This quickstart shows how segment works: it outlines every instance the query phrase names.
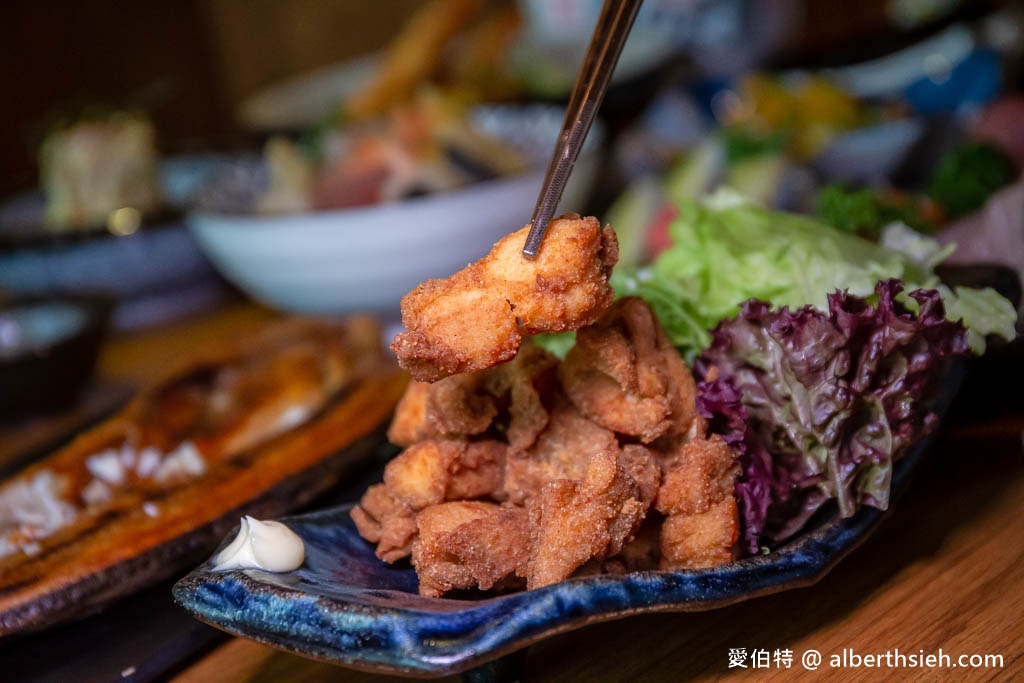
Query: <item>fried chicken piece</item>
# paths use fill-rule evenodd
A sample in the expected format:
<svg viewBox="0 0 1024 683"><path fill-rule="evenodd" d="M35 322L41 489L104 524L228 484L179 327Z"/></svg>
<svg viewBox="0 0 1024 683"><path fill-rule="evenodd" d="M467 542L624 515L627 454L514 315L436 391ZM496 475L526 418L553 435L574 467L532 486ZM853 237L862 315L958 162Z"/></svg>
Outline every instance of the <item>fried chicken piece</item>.
<svg viewBox="0 0 1024 683"><path fill-rule="evenodd" d="M638 488L639 498L646 508L650 506L658 493L661 482L661 472L657 461L651 451L641 445L629 444L622 448L622 452L619 458L619 465L635 482Z"/></svg>
<svg viewBox="0 0 1024 683"><path fill-rule="evenodd" d="M594 323L613 302L614 294L608 282L613 267L618 260L618 241L610 225L602 228L597 218L568 213L550 222L544 241L536 258L528 261L521 252L530 229L529 225L503 238L482 261L486 279L496 285L510 302L525 334L573 330Z"/></svg>
<svg viewBox="0 0 1024 683"><path fill-rule="evenodd" d="M368 488L360 502L351 512L351 516L361 536L368 541L377 544L376 555L382 560L392 563L409 555L417 534L416 511L411 507L395 499L388 491L384 484L378 484Z"/></svg>
<svg viewBox="0 0 1024 683"><path fill-rule="evenodd" d="M644 520L635 533L633 539L625 543L618 554L608 558L601 563L601 573L620 574L631 572L658 570L661 558L660 537L664 517L652 510L648 510Z"/></svg>
<svg viewBox="0 0 1024 683"><path fill-rule="evenodd" d="M542 397L555 395L557 388L557 358L532 342L528 341L522 345L514 359L485 371L484 384L490 394L508 405L508 421L505 433L510 448L517 450L527 449L535 443L539 435L548 424L549 414Z"/></svg>
<svg viewBox="0 0 1024 683"><path fill-rule="evenodd" d="M388 432L389 441L400 446L410 446L420 441L445 437L456 438L484 433L489 428L497 412L494 398L482 390L483 377L475 373L450 376L432 384L411 380L398 405Z"/></svg>
<svg viewBox="0 0 1024 683"><path fill-rule="evenodd" d="M499 506L493 503L460 501L439 504L424 509L417 517L419 537L413 545L412 562L418 574L420 595L438 597L451 590L478 587L486 591L515 574L525 575L530 538L529 516L524 509L511 506Z"/></svg>
<svg viewBox="0 0 1024 683"><path fill-rule="evenodd" d="M494 440L469 443L462 441L430 440L414 444L390 461L384 471L384 481L388 491L395 499L417 511L446 500L487 496L501 486L506 446Z"/></svg>
<svg viewBox="0 0 1024 683"><path fill-rule="evenodd" d="M502 480L506 445L496 441L485 440L472 443L457 441L425 441L408 448L385 466L384 483L371 486L351 514L361 536L371 542L378 544L377 556L388 562L394 562L409 555L417 533L415 520L418 511L443 501L478 498L500 492Z"/></svg>
<svg viewBox="0 0 1024 683"><path fill-rule="evenodd" d="M496 499L504 498L502 486L508 447L503 443L493 440L484 440L469 443L458 461L454 464L445 494L446 500L458 500L480 498L489 496Z"/></svg>
<svg viewBox="0 0 1024 683"><path fill-rule="evenodd" d="M623 548L633 537L645 517L650 505L650 499L645 500L642 485L630 473L629 468L649 474L657 467L653 457L644 449L633 450L632 459L620 452L616 465L616 474L614 479L602 493L606 505L613 507L618 506L618 510L609 525L609 544L603 556L619 555ZM585 487L593 481L588 467L588 475L584 482ZM641 465L636 462L639 458L646 458L647 462Z"/></svg>
<svg viewBox="0 0 1024 683"><path fill-rule="evenodd" d="M388 433L391 442L401 446L409 446L419 441L440 438L457 438L483 434L490 428L501 410L501 423L511 446L522 449L530 446L547 423L548 415L540 396L548 394L557 382L555 368L558 359L539 347L527 341L514 359L484 371L450 376L433 383L411 381L398 405Z"/></svg>
<svg viewBox="0 0 1024 683"><path fill-rule="evenodd" d="M504 477L504 490L510 501L521 504L535 497L548 482L558 479L578 480L584 477L591 459L600 453L618 453L619 447L614 434L586 418L570 405L563 405L553 410L546 428L539 436L532 447L524 451L510 449L506 461Z"/></svg>
<svg viewBox="0 0 1024 683"><path fill-rule="evenodd" d="M734 494L734 481L739 471L734 452L718 434L707 439L692 440L681 444L667 460L661 486L658 491L655 506L659 512L667 515L682 514L698 514L704 512L714 504Z"/></svg>
<svg viewBox="0 0 1024 683"><path fill-rule="evenodd" d="M474 373L443 377L434 383L412 382L391 428L392 438L410 446L385 468L384 502L367 501L360 530L368 539L385 538L389 519L394 528L388 558L410 548L424 595L441 595L453 589L502 586L524 579L530 589L561 581L576 572L625 571L711 567L731 560L739 532L739 515L733 488L739 469L734 452L719 435L707 437L707 421L697 414L695 381L645 301L631 297L615 303L596 322L577 331L577 344L562 363L528 341L512 361L500 361L491 346L486 360L497 364ZM575 315L583 321L588 279L576 287L551 284L535 273L536 282L527 284L518 261L512 261L511 236L498 244L489 256L436 286L457 286L468 277L478 292L497 283L518 320L515 333L535 331L531 324L554 325ZM471 313L448 310L443 314L468 326ZM429 342L435 350L451 340L440 336ZM564 240L555 244L571 254L580 253ZM416 531L408 533L409 516L414 516ZM550 299L544 291L562 292ZM427 334L411 326L410 333Z"/></svg>
<svg viewBox="0 0 1024 683"><path fill-rule="evenodd" d="M431 385L428 395L426 408L427 416L432 428L441 434L465 436L481 434L489 428L498 411L494 397L485 390L485 376L479 373L468 373L448 377Z"/></svg>
<svg viewBox="0 0 1024 683"><path fill-rule="evenodd" d="M510 303L485 280L478 262L444 280L427 280L402 298L402 320L407 329L396 336L391 346L403 368L407 369L415 380L432 382L453 374L486 368L512 358L521 343L522 336Z"/></svg>
<svg viewBox="0 0 1024 683"><path fill-rule="evenodd" d="M582 413L610 430L638 438L648 444L661 436L683 434L688 430L696 414L695 403L696 385L689 370L661 327L648 304L635 296L618 300L595 324L578 331L575 346L569 351L559 369L559 376L568 397Z"/></svg>
<svg viewBox="0 0 1024 683"><path fill-rule="evenodd" d="M411 560L419 579L419 591L421 595L438 597L455 588L467 588L475 585L476 581L471 569L445 557L446 553L440 545L440 541L463 524L488 516L498 509L498 504L475 501L460 501L433 505L421 511L417 516L418 537L413 545Z"/></svg>
<svg viewBox="0 0 1024 683"><path fill-rule="evenodd" d="M467 444L457 441L431 440L419 442L408 448L389 462L384 469L384 482L388 491L394 498L415 510L419 510L443 501L451 476L451 472L465 450Z"/></svg>
<svg viewBox="0 0 1024 683"><path fill-rule="evenodd" d="M638 485L621 465L621 459L616 451L608 450L594 454L581 481L558 479L546 483L530 507L533 529L530 558L527 569L527 585L531 590L563 580L591 559L618 554L643 521L647 508L641 500Z"/></svg>
<svg viewBox="0 0 1024 683"><path fill-rule="evenodd" d="M409 382L404 393L396 406L394 415L387 431L387 439L393 444L403 447L410 446L418 441L441 436L431 426L427 416L427 402L430 384L413 380Z"/></svg>
<svg viewBox="0 0 1024 683"><path fill-rule="evenodd" d="M535 260L526 260L520 252L530 226L511 234L499 241L488 255L447 279L426 281L402 298L402 316L407 330L397 335L392 345L401 365L419 381L434 381L453 374L483 369L513 358L524 334L571 330L593 323L613 301L614 294L607 280L618 257L618 245L612 228L602 229L597 219L568 214L551 222L543 246Z"/></svg>
<svg viewBox="0 0 1024 683"><path fill-rule="evenodd" d="M734 497L730 496L714 504L704 512L692 515L678 514L669 516L662 525L660 544L662 557L661 570L699 569L715 567L732 561L734 557L734 547L739 537L739 519L737 503Z"/></svg>
<svg viewBox="0 0 1024 683"><path fill-rule="evenodd" d="M739 516L734 491L734 483L739 471L733 451L718 434L706 439L694 439L678 444L664 462L662 482L655 501L655 508L667 516L661 534L662 569L690 569L710 567L731 561L739 532Z"/></svg>

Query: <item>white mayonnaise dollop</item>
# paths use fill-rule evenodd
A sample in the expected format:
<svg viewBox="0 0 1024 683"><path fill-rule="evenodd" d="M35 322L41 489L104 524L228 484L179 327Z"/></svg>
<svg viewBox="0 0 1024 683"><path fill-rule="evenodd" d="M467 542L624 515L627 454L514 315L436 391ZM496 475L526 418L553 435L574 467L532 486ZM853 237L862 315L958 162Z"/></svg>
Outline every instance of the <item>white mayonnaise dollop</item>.
<svg viewBox="0 0 1024 683"><path fill-rule="evenodd" d="M237 569L259 569L272 572L287 572L299 568L305 560L304 545L302 539L282 523L271 521L263 522L248 515L241 519L239 532L235 539L214 558L214 571L221 571Z"/></svg>

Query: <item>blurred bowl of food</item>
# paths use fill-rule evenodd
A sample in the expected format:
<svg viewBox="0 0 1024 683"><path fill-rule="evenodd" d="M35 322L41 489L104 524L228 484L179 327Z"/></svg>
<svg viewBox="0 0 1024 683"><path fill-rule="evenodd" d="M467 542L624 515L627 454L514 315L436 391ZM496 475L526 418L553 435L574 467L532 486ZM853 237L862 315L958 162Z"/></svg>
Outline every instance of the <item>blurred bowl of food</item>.
<svg viewBox="0 0 1024 683"><path fill-rule="evenodd" d="M923 120L916 118L903 118L875 123L839 134L829 142L813 161L813 165L827 182L863 183L883 182L898 168L925 132L926 125Z"/></svg>
<svg viewBox="0 0 1024 683"><path fill-rule="evenodd" d="M142 114L120 111L90 112L56 126L44 140L39 151L40 188L0 201L0 289L16 296L39 296L82 291L101 292L118 300L113 323L122 329L163 321L207 304L223 295L223 285L185 227L183 209L204 178L226 160L218 155L196 155L161 158L156 148L154 127Z"/></svg>
<svg viewBox="0 0 1024 683"><path fill-rule="evenodd" d="M380 114L415 90L427 86L462 92L481 102L536 101L567 101L580 68L601 7L600 0L552 3L548 0L486 3L478 0L430 0L419 4L390 42L380 50L293 75L255 92L241 102L235 116L244 129L258 135L309 130L343 111L356 118ZM609 109L634 108L638 98L651 96L661 68L671 61L678 48L672 18L689 13L672 11L671 3L650 2L641 8L612 76L612 85L602 110L610 121Z"/></svg>
<svg viewBox="0 0 1024 683"><path fill-rule="evenodd" d="M32 297L12 299L0 305L0 418L63 409L74 403L83 387L92 375L107 330L112 301L102 296L68 295L56 297Z"/></svg>
<svg viewBox="0 0 1024 683"><path fill-rule="evenodd" d="M261 134L279 131L300 131L315 126L338 109L339 104L344 101L373 78L380 67L382 56L378 53L371 53L357 58L326 66L295 76L261 90L243 100L237 111L237 119L244 129L251 132Z"/></svg>
<svg viewBox="0 0 1024 683"><path fill-rule="evenodd" d="M204 252L227 279L258 301L278 309L310 313L344 313L354 311L396 312L401 296L427 278L448 275L483 255L499 237L529 221L563 117L562 108L543 105L499 105L475 107L467 117L472 130L447 131L440 152L414 168L403 162L392 164L396 151L386 142L387 153L363 155L351 149L306 186L308 191L296 191L298 173L288 171L295 159L252 159L213 179L204 189L187 222ZM602 126L596 123L580 155L560 206L566 210L582 210L597 173L597 159L603 137ZM382 166L352 159L388 159ZM466 182L452 185L453 178Z"/></svg>

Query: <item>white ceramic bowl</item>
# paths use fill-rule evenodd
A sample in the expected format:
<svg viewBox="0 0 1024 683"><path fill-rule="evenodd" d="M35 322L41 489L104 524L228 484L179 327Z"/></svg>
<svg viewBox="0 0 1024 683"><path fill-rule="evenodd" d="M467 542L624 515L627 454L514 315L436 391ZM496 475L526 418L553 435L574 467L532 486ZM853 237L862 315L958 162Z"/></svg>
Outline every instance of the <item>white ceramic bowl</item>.
<svg viewBox="0 0 1024 683"><path fill-rule="evenodd" d="M453 191L367 207L276 216L259 216L237 211L255 196L253 188L220 188L221 203L234 211L218 213L207 206L190 214L188 223L202 250L228 280L262 303L283 310L307 313L347 313L361 310L396 315L401 297L425 279L447 276L485 254L500 237L528 223L561 122L561 108L533 105L526 107L486 107L474 114L479 126L521 149L536 165L528 174L481 182ZM578 160L560 206L564 210L581 210L596 176L601 129L596 123ZM217 196L219 188L211 187L211 196Z"/></svg>

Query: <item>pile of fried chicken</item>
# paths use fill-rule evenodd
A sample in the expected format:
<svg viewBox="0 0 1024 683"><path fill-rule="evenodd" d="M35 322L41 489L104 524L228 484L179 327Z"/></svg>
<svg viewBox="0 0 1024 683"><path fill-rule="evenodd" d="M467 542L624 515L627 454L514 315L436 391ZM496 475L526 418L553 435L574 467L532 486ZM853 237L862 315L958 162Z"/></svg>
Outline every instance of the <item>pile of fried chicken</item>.
<svg viewBox="0 0 1024 683"><path fill-rule="evenodd" d="M717 435L709 434L706 420L697 413L695 380L647 304L637 297L615 300L608 279L619 254L614 232L594 219L568 214L552 222L539 256L530 262L519 253L529 227L503 238L486 257L447 279L426 281L402 300L405 330L391 347L414 377L398 407L387 436L404 450L386 466L383 482L369 488L351 514L362 537L375 544L377 556L390 563L411 557L423 596L440 596L457 589L533 589L587 573L707 568L732 561L740 527L733 483L738 471L733 450ZM576 329L576 344L561 361L529 340L527 335Z"/></svg>

